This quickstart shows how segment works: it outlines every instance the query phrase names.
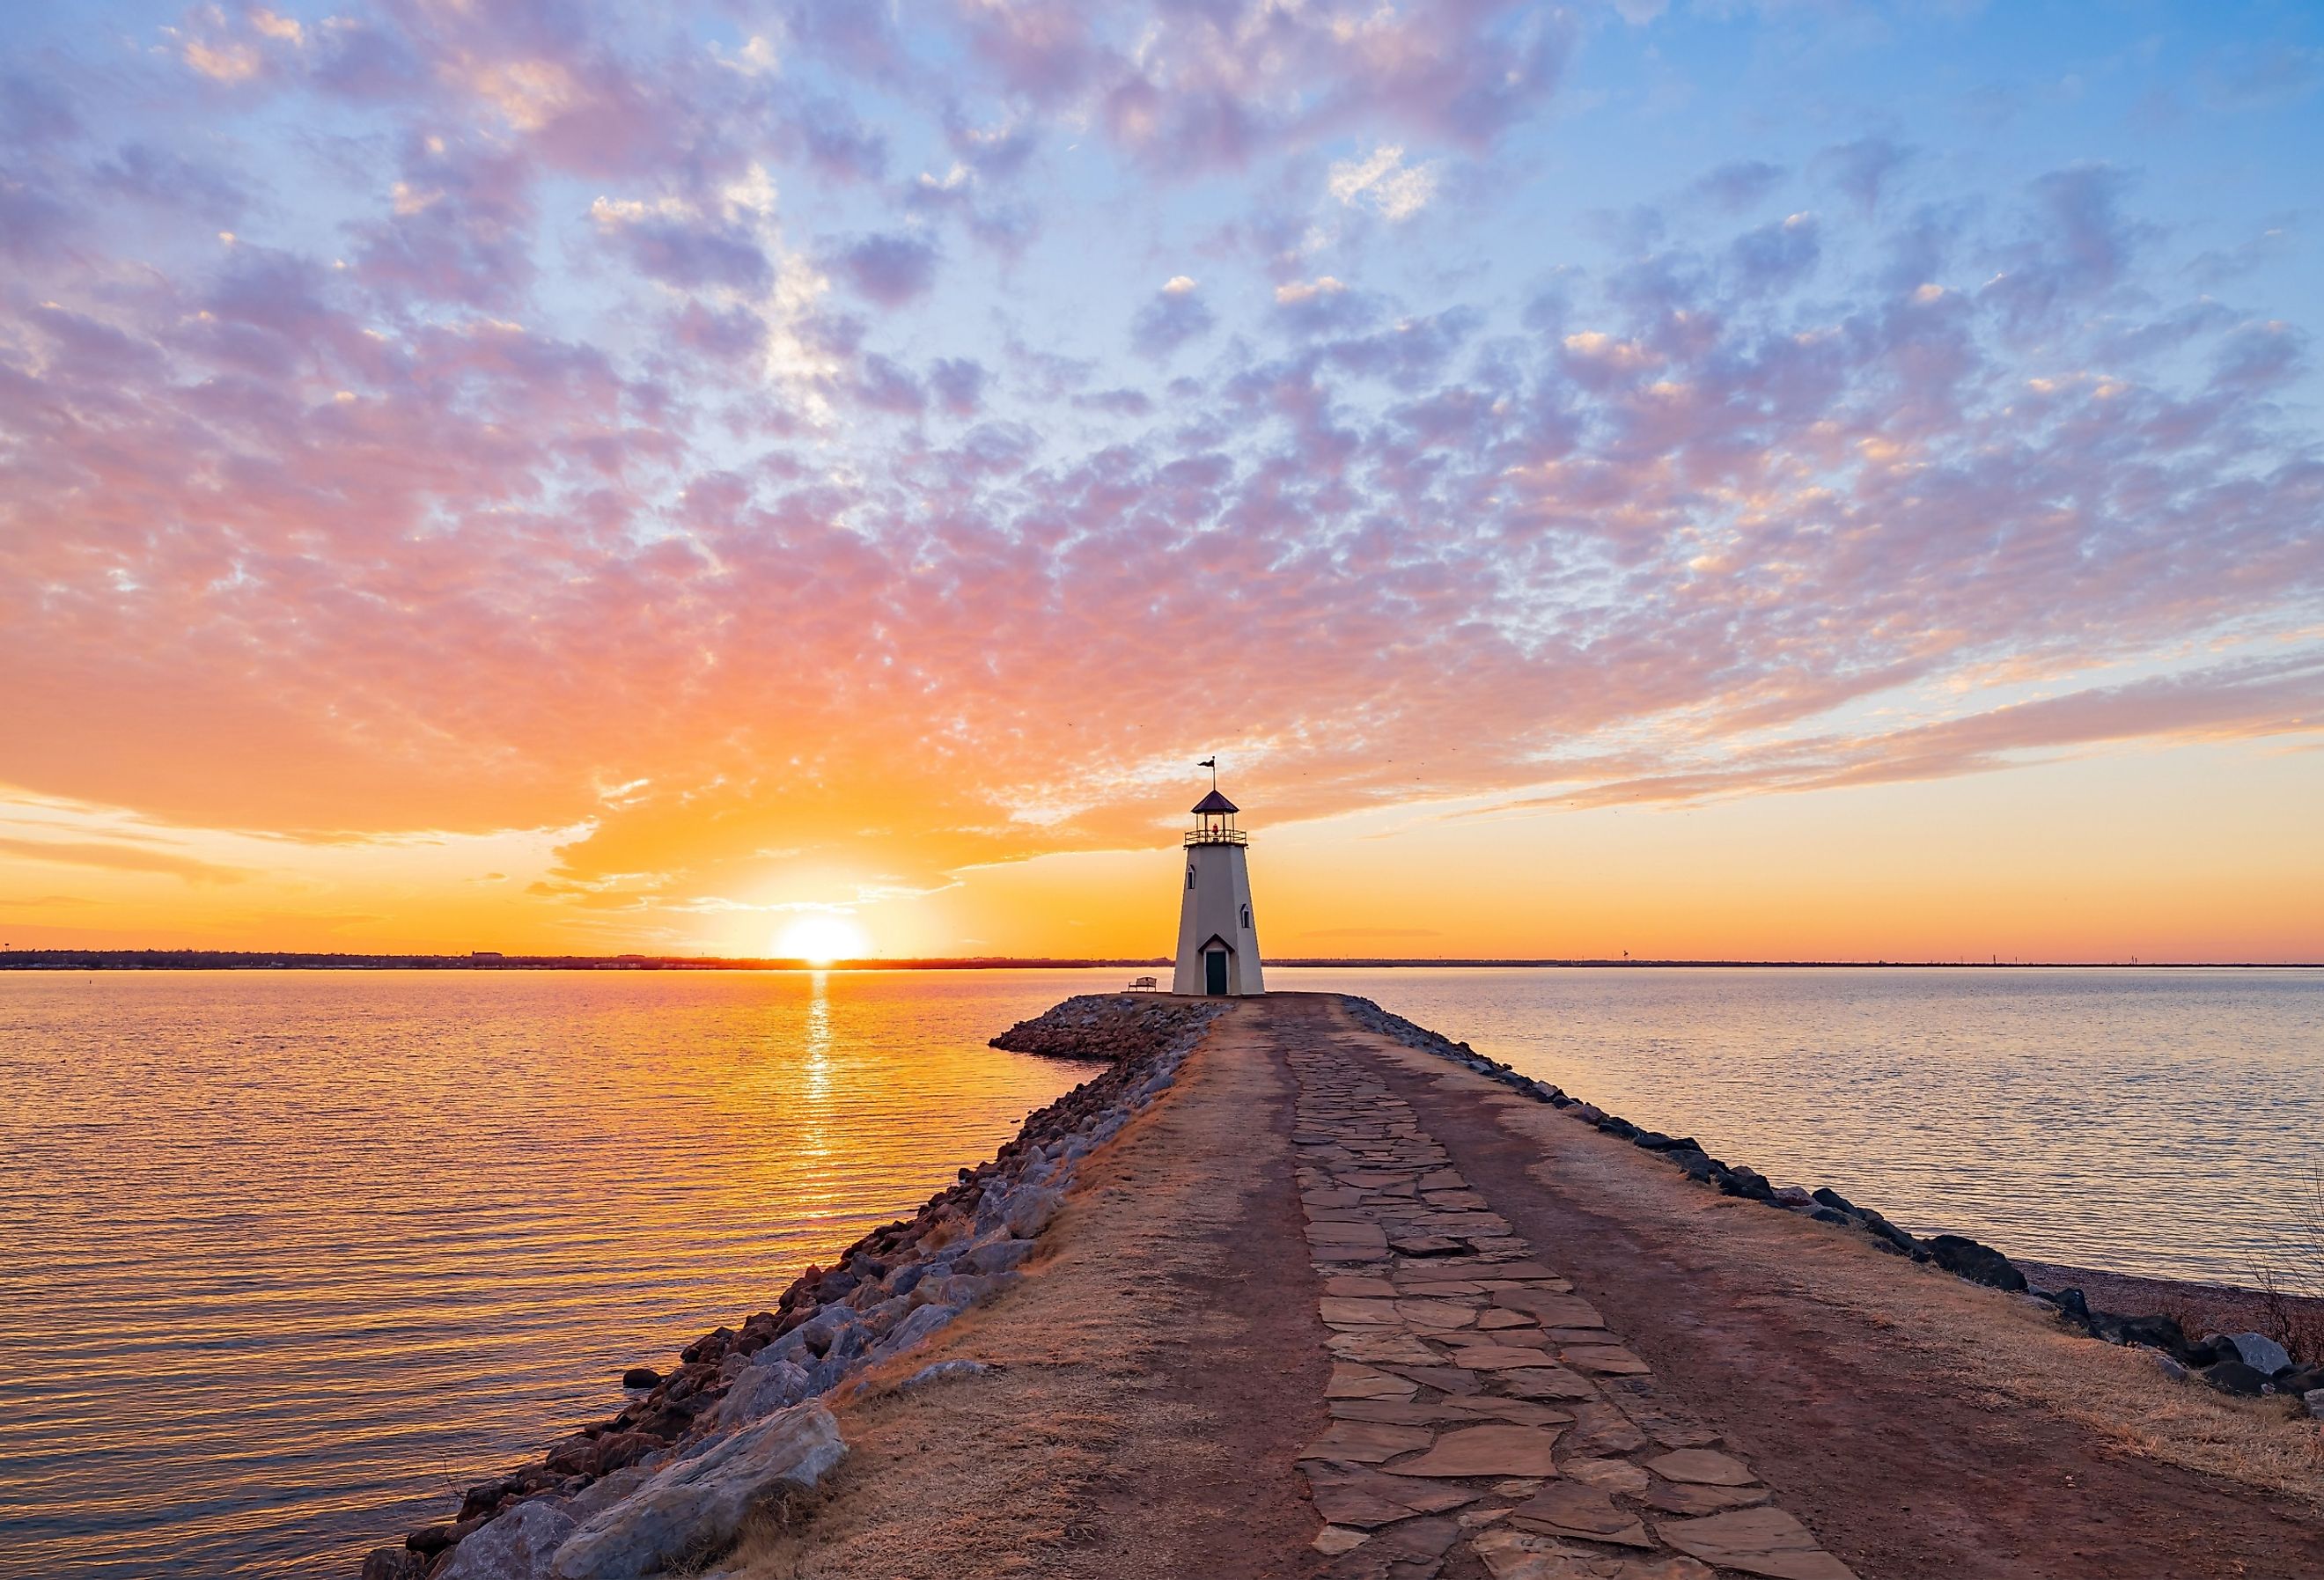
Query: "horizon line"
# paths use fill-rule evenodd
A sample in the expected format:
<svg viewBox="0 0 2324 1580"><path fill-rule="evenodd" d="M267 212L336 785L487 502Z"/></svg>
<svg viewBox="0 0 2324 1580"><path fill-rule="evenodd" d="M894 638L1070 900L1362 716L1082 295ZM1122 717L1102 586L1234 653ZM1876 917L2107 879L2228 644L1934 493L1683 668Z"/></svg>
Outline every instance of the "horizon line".
<svg viewBox="0 0 2324 1580"><path fill-rule="evenodd" d="M483 949L456 954L357 951L151 948L98 949L0 949L0 970L275 969L887 971L1131 968L1171 966L1170 957L1003 956L864 956L816 961L803 957L623 954L517 954ZM2080 959L1788 959L1757 958L1350 956L1283 957L1266 964L1282 969L1506 968L1510 969L1625 968L1871 969L2320 969L2324 960Z"/></svg>

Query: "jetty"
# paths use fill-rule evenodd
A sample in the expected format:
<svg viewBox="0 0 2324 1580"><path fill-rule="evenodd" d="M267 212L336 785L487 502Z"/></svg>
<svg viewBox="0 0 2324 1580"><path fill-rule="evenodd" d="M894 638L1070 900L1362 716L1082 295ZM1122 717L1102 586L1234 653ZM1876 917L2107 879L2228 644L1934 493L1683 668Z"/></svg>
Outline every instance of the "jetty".
<svg viewBox="0 0 2324 1580"><path fill-rule="evenodd" d="M1941 1249L1828 1192L1797 1194L1618 1119L1353 997L1297 993L1200 999L1139 992L1073 1000L994 1040L1104 1067L927 1207L805 1273L773 1308L701 1336L668 1372L644 1368L620 1416L584 1426L540 1463L473 1490L458 1518L371 1555L370 1580L602 1580L656 1575L954 1580L1010 1575L1497 1580L1999 1580L2070 1575L2301 1577L2324 1574L2324 1426L2309 1417L2296 1365L2237 1398L2232 1340L2191 1339L2166 1319L2108 1317L2072 1292L2034 1289L2001 1253L1963 1240Z"/></svg>

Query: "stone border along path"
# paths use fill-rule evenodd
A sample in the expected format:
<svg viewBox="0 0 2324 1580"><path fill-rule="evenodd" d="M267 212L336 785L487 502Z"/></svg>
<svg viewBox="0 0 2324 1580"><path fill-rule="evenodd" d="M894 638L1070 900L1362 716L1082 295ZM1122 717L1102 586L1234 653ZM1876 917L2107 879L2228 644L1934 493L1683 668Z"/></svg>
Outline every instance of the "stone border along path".
<svg viewBox="0 0 2324 1580"><path fill-rule="evenodd" d="M1648 1368L1451 1166L1448 1155L1364 1063L1352 1042L1305 1029L1280 1043L1298 1083L1294 1139L1297 1176L1334 1363L1325 1396L1332 1424L1299 1459L1324 1528L1314 1542L1334 1580L1430 1580L1465 1545L1496 1580L1706 1580L1721 1571L1794 1580L1855 1580L1717 1438L1660 1393Z"/></svg>
<svg viewBox="0 0 2324 1580"><path fill-rule="evenodd" d="M1757 1170L1711 1158L1692 1137L1673 1137L1628 1122L1390 1012L1367 998L1342 994L1339 1001L1358 1025L1421 1052L1444 1058L1661 1157L1699 1183L1766 1206L1862 1233L1875 1248L1918 1262L1931 1262L1968 1281L2024 1295L2052 1307L2060 1321L2107 1343L2153 1349L2165 1374L2180 1381L2199 1381L2224 1393L2254 1398L2270 1394L2300 1395L2312 1418L2324 1419L2324 1364L2298 1363L2275 1339L2252 1331L2189 1339L2177 1317L2166 1314L2125 1315L2091 1307L2080 1288L2036 1289L2006 1254L1967 1236L1939 1233L1922 1240L1901 1229L1876 1210L1848 1200L1831 1188L1775 1187Z"/></svg>
<svg viewBox="0 0 2324 1580"><path fill-rule="evenodd" d="M456 1518L424 1526L363 1559L363 1580L637 1580L696 1550L717 1550L733 1539L750 1511L771 1496L810 1488L846 1451L824 1401L853 1389L866 1370L907 1354L963 1311L1012 1282L1059 1209L1084 1157L1114 1137L1166 1091L1224 1003L1103 993L1074 997L992 1039L992 1046L1105 1062L1105 1068L1027 1117L1016 1138L928 1200L915 1215L866 1233L826 1267L811 1264L770 1309L703 1335L681 1350L675 1371L634 1367L623 1379L631 1391L619 1415L582 1426L536 1463L467 1488ZM945 1363L902 1381L905 1387L960 1363Z"/></svg>

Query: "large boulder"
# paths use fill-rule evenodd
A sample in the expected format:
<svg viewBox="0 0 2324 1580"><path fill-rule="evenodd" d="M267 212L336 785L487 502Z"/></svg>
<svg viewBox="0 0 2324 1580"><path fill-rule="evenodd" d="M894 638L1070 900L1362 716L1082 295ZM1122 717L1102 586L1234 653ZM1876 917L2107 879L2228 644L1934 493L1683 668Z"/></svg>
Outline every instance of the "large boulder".
<svg viewBox="0 0 2324 1580"><path fill-rule="evenodd" d="M496 1518L456 1547L448 1562L431 1580L546 1580L553 1557L576 1529L576 1522L557 1500L541 1496L521 1502Z"/></svg>
<svg viewBox="0 0 2324 1580"><path fill-rule="evenodd" d="M2024 1291L2028 1285L2022 1272L2000 1252L1967 1237L1950 1234L1937 1234L1924 1242L1937 1264L1963 1279L2006 1290Z"/></svg>
<svg viewBox="0 0 2324 1580"><path fill-rule="evenodd" d="M712 1445L696 1456L672 1465L648 1481L637 1493L604 1511L571 1537L557 1553L551 1572L557 1580L644 1580L678 1563L731 1547L751 1511L782 1493L810 1488L844 1456L845 1448L830 1411L812 1402L791 1407Z"/></svg>
<svg viewBox="0 0 2324 1580"><path fill-rule="evenodd" d="M993 1278L1016 1269L1031 1254L1036 1243L1028 1239L998 1239L974 1248L960 1261L973 1274Z"/></svg>
<svg viewBox="0 0 2324 1580"><path fill-rule="evenodd" d="M2240 1361L2227 1360L2216 1363L2199 1373L2205 1382L2223 1392L2244 1397L2258 1397L2265 1391L2269 1381L2267 1375Z"/></svg>
<svg viewBox="0 0 2324 1580"><path fill-rule="evenodd" d="M1031 1239L1045 1231L1062 1205L1063 1197L1057 1190L1038 1187L1019 1189L1008 1199L1002 1217L1002 1223L1010 1235L1019 1239Z"/></svg>
<svg viewBox="0 0 2324 1580"><path fill-rule="evenodd" d="M1712 1178L1718 1188L1724 1194L1748 1199L1772 1203L1775 1199L1773 1187L1764 1176L1745 1166L1729 1166L1713 1173Z"/></svg>
<svg viewBox="0 0 2324 1580"><path fill-rule="evenodd" d="M846 1306L835 1303L825 1305L808 1320L794 1331L807 1349L818 1356L826 1354L846 1330L857 1325L861 1319L857 1312Z"/></svg>
<svg viewBox="0 0 2324 1580"><path fill-rule="evenodd" d="M2190 1348L2181 1326L2175 1317L2160 1314L2110 1319L2108 1323L2091 1322L2094 1331L2107 1327L2112 1331L2099 1331L2099 1335L2125 1344L2135 1344L2162 1350L2184 1362L2190 1359Z"/></svg>
<svg viewBox="0 0 2324 1580"><path fill-rule="evenodd" d="M927 1304L919 1307L890 1333L883 1344L883 1353L895 1354L908 1349L953 1319L957 1314L956 1308L942 1304Z"/></svg>
<svg viewBox="0 0 2324 1580"><path fill-rule="evenodd" d="M731 1428L742 1427L801 1400L808 1391L809 1375L806 1369L790 1362L777 1360L750 1367L738 1376L719 1407L720 1426Z"/></svg>
<svg viewBox="0 0 2324 1580"><path fill-rule="evenodd" d="M2255 1331L2227 1335L2226 1342L2233 1347L2243 1363L2265 1376L2271 1377L2292 1364L2292 1358L2284 1347L2274 1340Z"/></svg>

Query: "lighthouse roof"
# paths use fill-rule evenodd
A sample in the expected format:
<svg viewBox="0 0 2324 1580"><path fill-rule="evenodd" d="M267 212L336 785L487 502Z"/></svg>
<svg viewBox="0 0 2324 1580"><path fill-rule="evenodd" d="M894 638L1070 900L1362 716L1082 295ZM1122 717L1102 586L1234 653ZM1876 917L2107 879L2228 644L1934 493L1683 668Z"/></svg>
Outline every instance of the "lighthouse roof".
<svg viewBox="0 0 2324 1580"><path fill-rule="evenodd" d="M1190 810L1196 814L1235 814L1240 808L1214 788Z"/></svg>

